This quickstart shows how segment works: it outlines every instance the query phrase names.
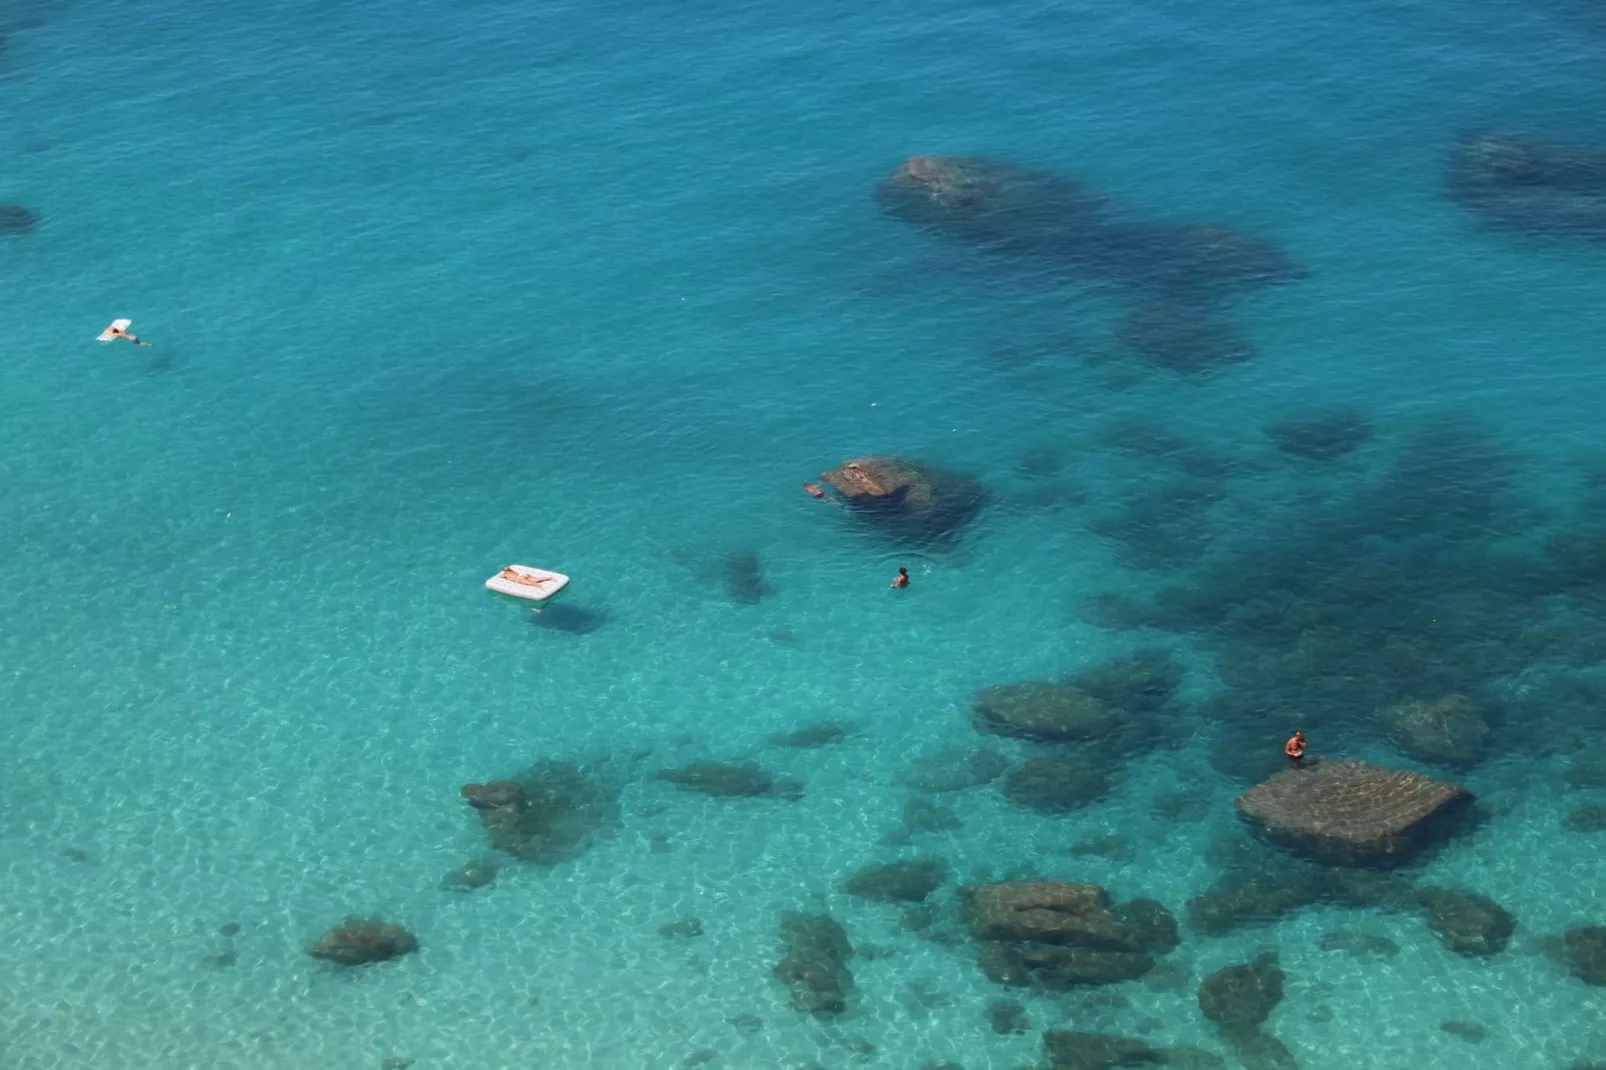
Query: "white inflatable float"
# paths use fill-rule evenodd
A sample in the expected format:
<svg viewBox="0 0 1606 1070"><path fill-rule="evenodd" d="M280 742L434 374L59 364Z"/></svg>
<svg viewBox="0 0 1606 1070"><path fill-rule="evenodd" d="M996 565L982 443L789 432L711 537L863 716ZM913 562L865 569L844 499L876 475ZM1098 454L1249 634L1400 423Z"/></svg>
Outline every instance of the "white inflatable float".
<svg viewBox="0 0 1606 1070"><path fill-rule="evenodd" d="M131 319L116 319L96 338L98 342L107 343L113 341L131 326Z"/></svg>
<svg viewBox="0 0 1606 1070"><path fill-rule="evenodd" d="M562 590L569 581L569 577L560 573L514 564L485 581L485 587L494 592L531 601L544 601ZM517 573L518 579L510 578L507 573Z"/></svg>

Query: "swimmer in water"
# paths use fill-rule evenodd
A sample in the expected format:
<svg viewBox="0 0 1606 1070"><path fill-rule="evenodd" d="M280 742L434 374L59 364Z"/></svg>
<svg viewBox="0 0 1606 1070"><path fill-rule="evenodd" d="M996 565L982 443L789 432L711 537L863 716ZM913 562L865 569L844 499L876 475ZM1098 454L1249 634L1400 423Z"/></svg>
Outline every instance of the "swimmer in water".
<svg viewBox="0 0 1606 1070"><path fill-rule="evenodd" d="M827 496L819 484L806 481L803 485L803 489L817 499L825 499Z"/></svg>
<svg viewBox="0 0 1606 1070"><path fill-rule="evenodd" d="M893 589L903 589L908 587L910 582L910 578L906 567L900 567L898 571L898 575L888 586Z"/></svg>
<svg viewBox="0 0 1606 1070"><path fill-rule="evenodd" d="M1299 767L1306 751L1306 741L1302 731L1297 730L1285 745L1285 753L1289 759L1291 767Z"/></svg>

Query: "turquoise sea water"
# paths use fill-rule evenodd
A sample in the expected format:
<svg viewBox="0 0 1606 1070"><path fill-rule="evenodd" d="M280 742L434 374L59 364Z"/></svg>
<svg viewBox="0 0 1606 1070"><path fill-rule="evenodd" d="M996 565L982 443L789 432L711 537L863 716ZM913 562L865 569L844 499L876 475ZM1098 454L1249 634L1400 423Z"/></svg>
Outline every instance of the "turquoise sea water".
<svg viewBox="0 0 1606 1070"><path fill-rule="evenodd" d="M83 2L0 6L0 202L26 205L40 222L0 246L0 1036L0 1068L373 1067L674 1067L693 1056L723 1067L1016 1067L1042 1060L1041 1030L1074 1026L1227 1052L1192 995L1207 973L1275 947L1289 981L1268 1026L1303 1068L1554 1067L1606 1059L1606 1002L1542 953L1542 937L1605 918L1599 836L1562 830L1561 815L1604 798L1562 774L1593 738L1601 603L1561 599L1484 684L1509 700L1489 761L1454 775L1486 801L1489 820L1412 876L1490 895L1519 917L1510 949L1483 960L1452 954L1418 917L1317 908L1216 939L1184 929L1180 990L1130 982L1103 1004L991 985L964 940L948 946L900 929L898 908L841 895L838 884L865 863L941 856L954 874L931 902L949 911L956 883L1025 875L1092 881L1184 911L1241 839L1220 741L1263 740L1273 756L1317 681L1278 668L1283 707L1232 706L1231 636L1104 627L1088 596L1190 582L1200 561L1284 558L1332 564L1321 532L1391 485L1412 532L1381 522L1359 539L1427 540L1420 594L1459 630L1429 653L1455 661L1484 634L1512 646L1510 606L1480 603L1475 581L1445 596L1430 565L1482 546L1521 554L1560 530L1598 530L1606 246L1490 231L1445 197L1440 173L1461 134L1478 129L1606 145L1606 23L1580 0L1437 5L929 3L917 11L838 3L157 6ZM1075 176L1149 220L1208 220L1280 242L1310 275L1233 304L1257 358L1201 377L1136 362L1114 340L1122 295L924 233L878 210L873 188L911 153L981 153ZM946 798L965 828L894 843L911 754L983 743L1020 759L1044 748L975 733L969 699L985 684L1055 677L1157 643L1190 668L1170 745L1124 763L1106 800L1057 819L1012 807L993 785ZM620 820L577 858L552 867L513 864L471 896L440 890L440 874L489 851L459 786L516 774L539 758L577 761L620 787ZM892 452L975 474L992 498L955 547L908 550L799 493L798 484L848 457ZM773 976L782 911L830 911L861 948L851 1012L833 1021L799 1015ZM1377 436L1333 465L1293 461L1272 449L1260 426L1332 402L1363 408ZM802 800L704 798L653 779L659 769L699 759L748 759L807 783ZM561 569L576 578L562 604L598 614L594 631L550 629L480 587L509 560ZM350 972L307 958L306 945L348 913L387 918L418 934L419 954ZM1415 769L1383 739L1338 719L1312 746ZM721 581L724 554L752 550L770 590L757 604L733 603ZM847 743L801 752L766 745L769 735L828 719L858 726ZM1366 960L1319 949L1336 927L1388 936L1400 954ZM1034 1028L995 1036L982 1011L993 998L1021 998ZM128 316L154 349L91 342L113 316ZM1155 814L1154 799L1182 790L1203 809L1197 822ZM1067 854L1069 845L1114 833L1130 841L1112 857ZM1494 482L1488 510L1448 517L1454 503ZM660 924L699 917L703 936L664 938ZM1163 433L1202 464L1144 451ZM1478 1044L1440 1029L1446 1019L1483 1025ZM916 576L907 593L885 588L900 563Z"/></svg>

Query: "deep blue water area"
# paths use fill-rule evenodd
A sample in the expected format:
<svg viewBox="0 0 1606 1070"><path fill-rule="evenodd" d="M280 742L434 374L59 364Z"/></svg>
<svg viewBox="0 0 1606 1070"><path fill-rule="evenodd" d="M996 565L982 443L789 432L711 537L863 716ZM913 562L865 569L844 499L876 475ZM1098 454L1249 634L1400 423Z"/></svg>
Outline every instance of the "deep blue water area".
<svg viewBox="0 0 1606 1070"><path fill-rule="evenodd" d="M1606 20L1591 3L975 3L451 3L175 5L24 0L0 4L0 206L0 325L0 1068L608 1067L1045 1066L1047 1029L1124 1036L1189 1066L1557 1069L1606 1063L1606 938L1591 959L1606 830L1606 449L1601 444L1606 227L1545 225L1540 213L1606 220ZM1078 240L1229 233L1286 258L1288 279L1216 293L1147 285L1135 247L1047 256L900 217L877 192L912 155L983 157L1007 175L1068 178L1108 199L1111 224ZM1323 759L1350 757L1465 785L1479 799L1473 826L1365 887L1259 838L1233 800L1276 770L1293 727ZM1106 985L1004 987L987 978L957 888L1028 877L1101 884L1115 900L1157 899L1181 920L1181 944L1144 976ZM967 523L927 541L801 492L801 483L863 455L896 455L978 480L986 503ZM1067 678L1111 715L1095 738L1050 744L980 731L972 713L984 687ZM785 915L831 916L856 947L844 1011L806 1014L779 978ZM461 786L518 778L562 812L538 858L498 849ZM1205 1017L1197 992L1219 970L1276 956L1283 996L1246 1038ZM355 968L309 957L307 948L348 915L405 925L418 952ZM1490 897L1516 930L1471 952L1428 924L1433 887ZM928 917L843 890L862 866L941 859ZM482 589L510 561L564 571L573 583L542 613ZM781 778L766 794L710 796L659 776L708 760ZM932 755L983 748L1009 769L948 792L911 771ZM1069 759L1083 796L1041 812L1021 803L1025 762ZM1455 160L1499 170L1495 195L1469 195L1448 178ZM481 857L499 863L482 888L442 877ZM1014 999L1029 1025L998 1033L986 1011ZM1226 926L1205 917L1226 888L1249 904ZM1408 719L1431 706L1459 718L1413 738ZM152 347L93 340L120 316ZM774 738L819 723L841 727L804 748Z"/></svg>

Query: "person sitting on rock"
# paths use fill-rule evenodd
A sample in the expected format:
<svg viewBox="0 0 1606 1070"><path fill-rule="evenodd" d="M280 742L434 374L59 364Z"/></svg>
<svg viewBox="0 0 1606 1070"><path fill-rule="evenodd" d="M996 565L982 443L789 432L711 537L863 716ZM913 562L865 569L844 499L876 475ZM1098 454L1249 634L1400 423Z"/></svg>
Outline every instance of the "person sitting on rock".
<svg viewBox="0 0 1606 1070"><path fill-rule="evenodd" d="M550 582L550 577L521 573L510 566L503 569L499 574L500 578L524 585L537 586Z"/></svg>
<svg viewBox="0 0 1606 1070"><path fill-rule="evenodd" d="M1297 767L1305 755L1306 747L1306 740L1302 731L1297 730L1285 745L1285 753L1290 760L1291 766Z"/></svg>
<svg viewBox="0 0 1606 1070"><path fill-rule="evenodd" d="M898 571L898 575L888 587L895 589L900 589L907 588L910 582L910 578L906 567L900 567Z"/></svg>

